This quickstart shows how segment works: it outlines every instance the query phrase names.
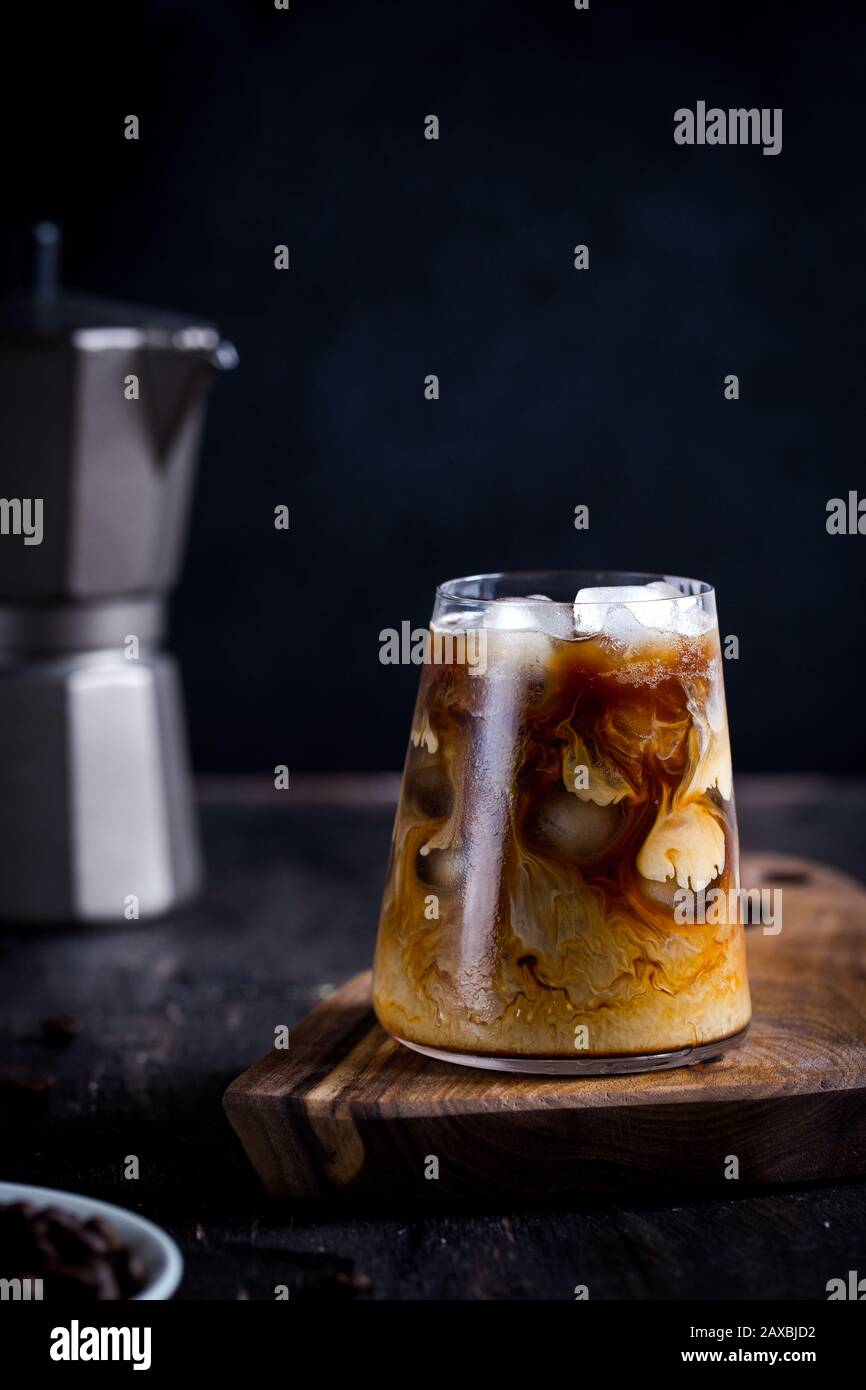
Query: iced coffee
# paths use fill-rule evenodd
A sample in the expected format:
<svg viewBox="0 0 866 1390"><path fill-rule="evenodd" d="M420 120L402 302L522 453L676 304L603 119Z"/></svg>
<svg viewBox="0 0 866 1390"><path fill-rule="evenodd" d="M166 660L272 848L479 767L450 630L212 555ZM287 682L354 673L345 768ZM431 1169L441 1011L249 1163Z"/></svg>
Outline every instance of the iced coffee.
<svg viewBox="0 0 866 1390"><path fill-rule="evenodd" d="M374 1004L383 1027L409 1046L455 1062L511 1070L558 1072L617 1072L676 1065L716 1056L741 1037L751 1016L743 933L737 914L703 911L710 888L733 901L739 888L737 838L719 636L712 589L701 582L656 576L559 574L489 575L448 582L438 590L406 761L381 916L374 972Z"/></svg>

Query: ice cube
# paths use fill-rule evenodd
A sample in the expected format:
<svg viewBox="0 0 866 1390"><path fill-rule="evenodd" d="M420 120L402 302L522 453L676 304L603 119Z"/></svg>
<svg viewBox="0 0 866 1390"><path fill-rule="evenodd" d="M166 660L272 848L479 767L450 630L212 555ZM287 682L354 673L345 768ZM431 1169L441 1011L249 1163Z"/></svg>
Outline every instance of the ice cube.
<svg viewBox="0 0 866 1390"><path fill-rule="evenodd" d="M683 594L677 587L664 581L652 581L646 586L667 598L675 599L676 603L670 605L672 612L672 629L682 636L697 636L709 632L716 625L713 616L705 609L697 596ZM653 626L660 625L654 621Z"/></svg>
<svg viewBox="0 0 866 1390"><path fill-rule="evenodd" d="M697 598L683 598L676 606L676 632L683 636L699 636L710 632L716 625L715 617L702 606Z"/></svg>
<svg viewBox="0 0 866 1390"><path fill-rule="evenodd" d="M542 595L531 595L527 598L515 597L502 597L489 604L484 611L483 624L487 629L545 633L549 636L569 639L574 636L571 610L567 604L554 603Z"/></svg>
<svg viewBox="0 0 866 1390"><path fill-rule="evenodd" d="M555 603L542 594L525 597L505 597L490 601L479 600L477 605L456 614L445 614L435 619L432 625L435 631L451 631L470 632L477 641L478 660L472 673L484 674L488 669L493 672L543 666L549 662L553 649L552 638L573 639L574 635L571 606Z"/></svg>
<svg viewBox="0 0 866 1390"><path fill-rule="evenodd" d="M419 848L415 863L416 875L423 882L446 892L456 891L461 885L465 872L466 865L462 853L454 848L434 848L429 842Z"/></svg>
<svg viewBox="0 0 866 1390"><path fill-rule="evenodd" d="M484 626L491 629L528 630L540 630L540 624L536 617L536 605L531 600L514 597L503 597L489 604L485 609L483 618Z"/></svg>
<svg viewBox="0 0 866 1390"><path fill-rule="evenodd" d="M578 859L594 857L611 841L623 824L622 812L614 804L602 805L581 799L565 790L560 789L543 800L535 816L534 827L539 838L566 856Z"/></svg>
<svg viewBox="0 0 866 1390"><path fill-rule="evenodd" d="M652 604L642 605L611 604L606 611L602 632L604 637L610 639L613 643L633 647L647 643L649 625L637 616L637 610L639 606L656 607Z"/></svg>
<svg viewBox="0 0 866 1390"><path fill-rule="evenodd" d="M723 684L720 676L712 678L708 698L706 704L706 717L711 729L715 733L720 733L726 728L726 710Z"/></svg>
<svg viewBox="0 0 866 1390"><path fill-rule="evenodd" d="M611 607L622 605L630 599L635 600L646 599L647 586L622 586L583 587L577 593L574 604L574 625L579 636L590 636L600 632L607 626L608 613Z"/></svg>
<svg viewBox="0 0 866 1390"><path fill-rule="evenodd" d="M628 645L638 645L646 637L648 629L656 633L672 633L695 636L710 630L714 622L696 597L685 596L674 586L662 581L652 581L646 585L603 586L579 589L574 605L575 628L579 636L590 636L602 633Z"/></svg>
<svg viewBox="0 0 866 1390"><path fill-rule="evenodd" d="M524 597L501 597L489 603L484 610L484 626L491 629L546 631L551 619L545 616L545 609L555 610L557 606L541 596Z"/></svg>

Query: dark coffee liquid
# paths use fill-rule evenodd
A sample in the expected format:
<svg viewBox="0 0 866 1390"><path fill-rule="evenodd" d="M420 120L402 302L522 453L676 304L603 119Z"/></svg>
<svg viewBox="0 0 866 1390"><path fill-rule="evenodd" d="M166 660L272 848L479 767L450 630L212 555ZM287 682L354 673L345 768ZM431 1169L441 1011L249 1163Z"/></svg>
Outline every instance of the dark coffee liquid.
<svg viewBox="0 0 866 1390"><path fill-rule="evenodd" d="M732 1035L749 1021L742 929L736 922L684 925L676 921L677 895L687 903L709 887L727 890L738 887L736 838L718 636L715 630L697 638L654 633L634 649L604 636L566 642L534 632L488 632L484 673L465 664L424 667L406 765L381 920L374 984L375 1006L384 1025L403 1039L443 1050L491 1055L567 1056L636 1054L679 1048Z"/></svg>

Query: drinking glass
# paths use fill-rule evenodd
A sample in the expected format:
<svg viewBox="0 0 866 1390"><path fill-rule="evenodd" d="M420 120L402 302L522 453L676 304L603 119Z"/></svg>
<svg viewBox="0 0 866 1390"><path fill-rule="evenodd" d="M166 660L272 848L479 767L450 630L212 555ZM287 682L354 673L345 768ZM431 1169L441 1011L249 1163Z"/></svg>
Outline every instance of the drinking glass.
<svg viewBox="0 0 866 1390"><path fill-rule="evenodd" d="M481 575L443 582L436 594L396 816L375 958L374 1007L384 1028L409 1048L446 1061L499 1070L560 1074L620 1073L667 1068L715 1058L743 1037L751 1015L739 897L738 844L719 636L713 588L701 581L646 573L562 571Z"/></svg>

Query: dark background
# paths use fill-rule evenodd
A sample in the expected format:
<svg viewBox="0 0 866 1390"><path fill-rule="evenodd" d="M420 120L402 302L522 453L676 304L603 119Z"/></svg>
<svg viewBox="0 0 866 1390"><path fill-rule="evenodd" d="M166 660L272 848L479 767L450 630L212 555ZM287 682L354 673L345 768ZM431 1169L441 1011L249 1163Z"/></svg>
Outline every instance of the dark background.
<svg viewBox="0 0 866 1390"><path fill-rule="evenodd" d="M860 735L865 538L826 535L826 499L865 485L863 462L865 23L855 6L623 3L597 0L582 14L567 0L418 4L293 0L287 14L265 0L145 0L134 6L40 6L3 35L4 206L13 219L56 217L66 230L65 278L82 289L213 317L240 349L240 371L217 382L203 452L184 582L174 604L173 646L183 661L196 765L203 769L368 769L400 765L418 671L378 663L380 628L427 621L437 580L485 569L571 566L641 568L700 576L717 584L722 632L740 636L741 659L726 666L736 764L754 770L866 771L866 744ZM709 105L783 107L783 153L771 159L757 147L681 148L673 143L673 111L703 98ZM589 243L591 271L573 270L573 245ZM275 504L291 507L291 532L273 531ZM590 505L590 532L573 530L573 507ZM441 400L423 400L425 374L440 375ZM273 269L273 246L290 245L291 270ZM723 377L739 374L741 400L723 400ZM141 117L139 143L122 138L127 113ZM439 143L422 138L428 112L441 119Z"/></svg>

